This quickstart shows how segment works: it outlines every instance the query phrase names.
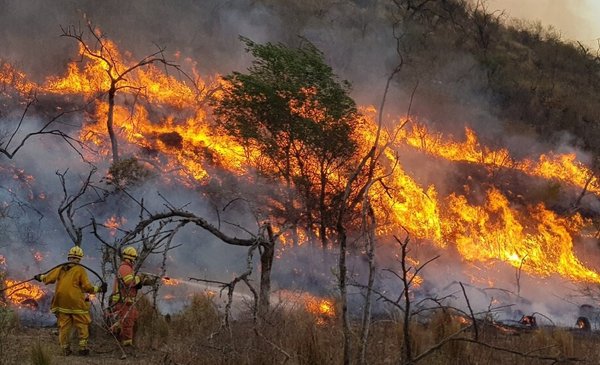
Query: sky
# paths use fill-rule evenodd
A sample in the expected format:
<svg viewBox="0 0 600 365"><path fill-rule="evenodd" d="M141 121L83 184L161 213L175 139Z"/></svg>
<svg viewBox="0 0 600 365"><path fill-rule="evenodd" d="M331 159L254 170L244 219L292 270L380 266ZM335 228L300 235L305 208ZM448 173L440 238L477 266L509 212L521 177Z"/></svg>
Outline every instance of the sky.
<svg viewBox="0 0 600 365"><path fill-rule="evenodd" d="M576 40L595 49L599 46L597 41L600 37L600 0L489 0L487 4L489 9L505 9L508 16L513 18L524 19L535 21L540 21L545 25L551 25L559 30L563 39L572 40Z"/></svg>

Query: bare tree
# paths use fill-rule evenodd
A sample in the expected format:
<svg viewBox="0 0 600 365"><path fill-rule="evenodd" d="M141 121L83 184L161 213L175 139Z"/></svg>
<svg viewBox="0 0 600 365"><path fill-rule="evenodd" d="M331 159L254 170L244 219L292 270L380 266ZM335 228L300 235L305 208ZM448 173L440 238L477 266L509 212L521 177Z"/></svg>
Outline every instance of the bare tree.
<svg viewBox="0 0 600 365"><path fill-rule="evenodd" d="M22 114L16 126L12 132L8 132L0 135L0 153L10 159L13 159L17 152L24 147L26 143L30 138L42 135L52 135L60 137L66 142L81 156L81 154L76 146L76 145L81 148L84 147L81 142L69 136L69 135L58 129L51 129L51 126L57 122L60 118L69 113L75 112L77 110L69 111L64 111L59 113L52 117L44 124L39 128L22 136L20 134L27 114L32 106L37 100L35 93L27 102Z"/></svg>
<svg viewBox="0 0 600 365"><path fill-rule="evenodd" d="M143 203L139 203L141 212L139 221L133 229L126 231L122 230L123 235L111 243L102 237L97 227L104 226L96 222L92 218L93 234L104 244L114 268L121 249L124 245L143 244L137 264L137 269L150 254L162 253L173 248L171 241L176 233L187 224L194 224L207 231L225 243L236 246L249 247L249 255L253 254L255 250L259 249L261 266L259 294L257 296L259 312L266 310L269 306L269 298L271 283L270 277L274 256L274 246L280 234L274 234L268 223L261 224L256 235L245 229L244 230L251 238L243 238L231 237L214 225L210 223L204 218L167 203L166 212L152 213L144 207ZM249 271L245 277L240 276L236 283L243 280L253 272Z"/></svg>
<svg viewBox="0 0 600 365"><path fill-rule="evenodd" d="M76 213L82 209L92 204L102 201L106 196L106 191L102 191L91 183L92 176L96 173L96 168L92 166L87 176L82 181L78 191L73 194L69 193L66 180L67 170L63 172L56 171L56 174L60 180L63 192L63 198L58 207L58 213L62 224L74 245L81 246L83 237L83 229L90 226L89 224L81 226L75 223ZM94 199L83 202L86 197L86 193L93 189L95 193Z"/></svg>
<svg viewBox="0 0 600 365"><path fill-rule="evenodd" d="M164 54L165 47L158 47L157 51L141 59L132 65L128 66L121 64L114 53L108 45L104 35L88 20L86 29L83 29L79 26L70 26L66 28L61 28L62 32L61 36L76 40L81 47L82 52L81 57L85 56L100 61L105 67L106 72L109 79L109 85L108 90L105 90L108 96L108 109L106 125L111 144L113 164L119 163L119 157L118 140L113 126L114 120L115 96L118 90L127 89L141 89L143 86L133 84L127 80L127 76L141 67L153 64L161 64L166 67L170 67L180 72L187 77L187 76L176 63L167 60Z"/></svg>

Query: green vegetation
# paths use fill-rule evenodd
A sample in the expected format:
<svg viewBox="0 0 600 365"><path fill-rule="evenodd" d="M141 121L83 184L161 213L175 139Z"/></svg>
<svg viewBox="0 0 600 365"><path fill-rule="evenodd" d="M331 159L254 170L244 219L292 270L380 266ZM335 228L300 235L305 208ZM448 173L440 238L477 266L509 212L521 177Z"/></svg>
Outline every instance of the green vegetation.
<svg viewBox="0 0 600 365"><path fill-rule="evenodd" d="M223 97L214 103L214 111L221 125L250 151L260 151L261 156L252 158L251 163L264 175L281 180L287 187L294 186L298 192L294 197L291 192L280 202L285 208L284 216L311 232L318 227L324 247L327 239L326 230L332 226L333 211L337 208L335 199L343 189L334 182L335 176L348 175L351 164L347 161L357 153L357 145L351 135L358 120L355 103L349 95L351 85L346 81L339 81L329 65L325 63L323 54L305 39L298 48L291 48L281 44L259 44L242 37L247 49L256 58L246 74L235 72L223 78L230 84L225 88Z"/></svg>

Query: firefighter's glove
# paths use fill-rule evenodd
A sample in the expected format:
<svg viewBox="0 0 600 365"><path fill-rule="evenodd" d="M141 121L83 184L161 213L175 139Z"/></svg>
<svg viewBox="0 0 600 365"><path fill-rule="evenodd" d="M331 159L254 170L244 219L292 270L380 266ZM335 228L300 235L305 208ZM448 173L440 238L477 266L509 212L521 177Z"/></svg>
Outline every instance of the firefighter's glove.
<svg viewBox="0 0 600 365"><path fill-rule="evenodd" d="M107 283L103 282L100 286L99 288L99 292L104 293L108 292L107 291Z"/></svg>
<svg viewBox="0 0 600 365"><path fill-rule="evenodd" d="M134 287L139 290L140 289L143 287L143 282L141 281Z"/></svg>
<svg viewBox="0 0 600 365"><path fill-rule="evenodd" d="M35 278L33 279L39 282L42 282L42 276L44 275L40 274L36 274L33 278Z"/></svg>

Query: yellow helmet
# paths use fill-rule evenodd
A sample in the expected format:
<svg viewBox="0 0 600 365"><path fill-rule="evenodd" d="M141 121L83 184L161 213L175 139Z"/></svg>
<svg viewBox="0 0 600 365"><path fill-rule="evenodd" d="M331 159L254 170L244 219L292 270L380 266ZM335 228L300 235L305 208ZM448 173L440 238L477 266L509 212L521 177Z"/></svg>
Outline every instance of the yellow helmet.
<svg viewBox="0 0 600 365"><path fill-rule="evenodd" d="M133 260L137 259L138 254L137 253L136 249L132 246L127 246L129 247L125 247L122 251L122 255L123 259L128 259L133 261Z"/></svg>
<svg viewBox="0 0 600 365"><path fill-rule="evenodd" d="M84 255L84 253L81 247L77 246L75 246L71 248L68 253L68 258L74 258L81 259Z"/></svg>

